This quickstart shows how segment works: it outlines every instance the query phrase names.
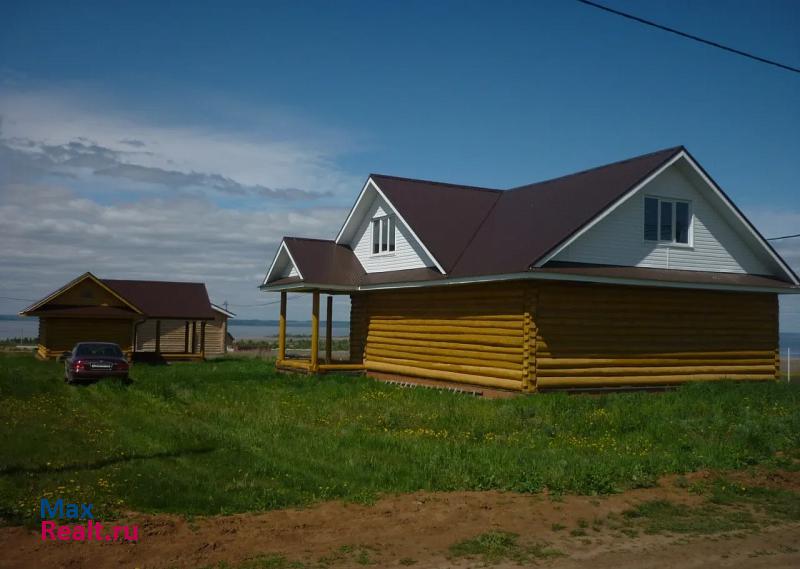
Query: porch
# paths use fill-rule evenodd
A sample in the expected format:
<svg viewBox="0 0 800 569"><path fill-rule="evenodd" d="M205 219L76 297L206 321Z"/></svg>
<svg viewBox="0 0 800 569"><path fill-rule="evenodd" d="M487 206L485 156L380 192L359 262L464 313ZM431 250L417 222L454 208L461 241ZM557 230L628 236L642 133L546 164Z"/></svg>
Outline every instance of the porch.
<svg viewBox="0 0 800 569"><path fill-rule="evenodd" d="M363 360L360 353L355 356L350 349L348 360L335 360L333 356L332 344L333 332L332 318L333 312L333 293L328 291L326 298L326 312L324 346L322 358L320 358L320 320L319 315L321 290L315 289L311 291L312 297L311 324L311 340L309 358L289 357L286 349L287 291L280 291L280 312L279 319L278 352L276 362L276 370L302 372L319 374L333 372L359 372L364 370Z"/></svg>
<svg viewBox="0 0 800 569"><path fill-rule="evenodd" d="M205 359L206 353L206 320L160 319L148 319L137 323L134 329L133 352L132 357L134 361L154 363L166 361L197 361Z"/></svg>

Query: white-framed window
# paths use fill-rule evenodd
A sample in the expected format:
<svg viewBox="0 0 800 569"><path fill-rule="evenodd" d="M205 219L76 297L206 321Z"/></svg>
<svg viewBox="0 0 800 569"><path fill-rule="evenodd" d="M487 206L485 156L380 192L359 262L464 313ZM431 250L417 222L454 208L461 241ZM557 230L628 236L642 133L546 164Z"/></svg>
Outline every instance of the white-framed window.
<svg viewBox="0 0 800 569"><path fill-rule="evenodd" d="M646 196L644 200L644 240L673 244L690 245L692 241L692 219L691 202L687 201Z"/></svg>
<svg viewBox="0 0 800 569"><path fill-rule="evenodd" d="M394 216L389 215L373 219L372 224L372 234L373 238L372 255L381 254L395 251L395 244L396 224Z"/></svg>

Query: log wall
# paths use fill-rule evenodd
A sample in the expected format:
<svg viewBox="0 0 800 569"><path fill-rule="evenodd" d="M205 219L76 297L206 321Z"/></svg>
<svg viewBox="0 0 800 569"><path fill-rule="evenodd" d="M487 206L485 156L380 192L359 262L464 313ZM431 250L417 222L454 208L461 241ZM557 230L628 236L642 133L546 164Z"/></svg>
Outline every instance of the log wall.
<svg viewBox="0 0 800 569"><path fill-rule="evenodd" d="M630 385L664 385L688 381L725 379L774 380L778 372L778 306L775 294L726 292L570 283L513 282L362 293L351 297L351 353L354 360L362 353L366 370L527 391L543 388Z"/></svg>
<svg viewBox="0 0 800 569"><path fill-rule="evenodd" d="M76 343L87 341L103 341L117 343L128 356L132 351L132 328L134 323L130 320L89 318L85 319L67 318L40 318L40 343L36 351L41 358L58 358L63 352L72 350Z"/></svg>
<svg viewBox="0 0 800 569"><path fill-rule="evenodd" d="M365 311L364 350L364 365L367 370L520 390L530 381L530 368L526 367L525 313L529 286L525 283L504 283L500 284L474 285L374 292L361 295L363 304L357 309Z"/></svg>
<svg viewBox="0 0 800 569"><path fill-rule="evenodd" d="M159 345L161 353L183 353L186 347L185 320L178 320L162 319L160 322L160 336ZM149 319L138 325L137 329L136 348L136 352L154 352L156 348L156 337L157 319ZM191 322L189 325L190 340L191 338Z"/></svg>
<svg viewBox="0 0 800 569"><path fill-rule="evenodd" d="M604 385L672 384L688 381L728 379L757 380L776 379L778 371L778 302L775 294L729 292L569 283L543 283L538 286L538 307L535 315L536 329L535 345L537 386L542 387L574 387Z"/></svg>

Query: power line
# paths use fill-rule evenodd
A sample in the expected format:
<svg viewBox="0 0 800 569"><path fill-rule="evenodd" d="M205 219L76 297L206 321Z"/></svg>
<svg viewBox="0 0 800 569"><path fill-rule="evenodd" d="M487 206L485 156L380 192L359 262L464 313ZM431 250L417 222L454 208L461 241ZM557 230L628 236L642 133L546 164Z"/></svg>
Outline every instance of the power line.
<svg viewBox="0 0 800 569"><path fill-rule="evenodd" d="M800 73L800 68L795 67L762 57L706 39L666 26L657 23L649 20L596 3L589 0L576 0L576 1L594 8L608 12L673 34L705 44L763 63L796 73Z"/></svg>
<svg viewBox="0 0 800 569"><path fill-rule="evenodd" d="M792 234L794 235L789 235L770 238L765 239L768 241L771 241L787 239L796 238L800 237L800 234Z"/></svg>
<svg viewBox="0 0 800 569"><path fill-rule="evenodd" d="M32 299L28 299L12 297L0 296L0 299L7 300L24 301L29 302L33 302L36 300Z"/></svg>

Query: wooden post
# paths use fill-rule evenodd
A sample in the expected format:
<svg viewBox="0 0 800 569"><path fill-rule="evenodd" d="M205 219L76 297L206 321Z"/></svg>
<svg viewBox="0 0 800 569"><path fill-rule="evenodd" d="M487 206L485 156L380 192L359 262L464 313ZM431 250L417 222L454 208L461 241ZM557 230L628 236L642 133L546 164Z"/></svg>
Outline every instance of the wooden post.
<svg viewBox="0 0 800 569"><path fill-rule="evenodd" d="M283 361L286 357L286 319L287 299L287 295L286 291L280 291L280 306L279 327L278 350L278 361Z"/></svg>
<svg viewBox="0 0 800 569"><path fill-rule="evenodd" d="M332 294L327 296L326 315L326 325L325 348L325 362L329 365L332 361L332 316L333 298Z"/></svg>
<svg viewBox="0 0 800 569"><path fill-rule="evenodd" d="M207 322L202 320L201 324L200 343L200 355L203 360L205 356L205 334Z"/></svg>
<svg viewBox="0 0 800 569"><path fill-rule="evenodd" d="M184 353L189 353L189 321L185 321L185 336Z"/></svg>
<svg viewBox="0 0 800 569"><path fill-rule="evenodd" d="M319 332L319 290L313 290L312 311L312 333L310 351L310 372L318 372L318 354Z"/></svg>
<svg viewBox="0 0 800 569"><path fill-rule="evenodd" d="M160 320L156 320L155 337L155 351L156 353L160 353L160 344L161 326L161 322Z"/></svg>

